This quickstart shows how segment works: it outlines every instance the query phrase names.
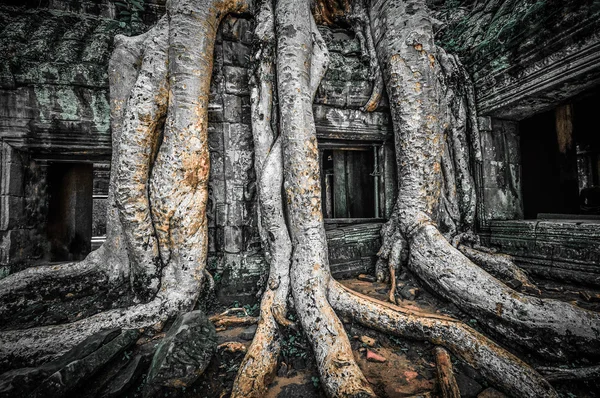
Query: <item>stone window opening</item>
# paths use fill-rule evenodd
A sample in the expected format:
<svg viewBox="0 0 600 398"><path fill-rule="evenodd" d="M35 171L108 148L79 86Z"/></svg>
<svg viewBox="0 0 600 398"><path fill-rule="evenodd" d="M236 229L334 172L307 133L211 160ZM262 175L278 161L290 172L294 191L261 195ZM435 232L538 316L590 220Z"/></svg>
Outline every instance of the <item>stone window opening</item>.
<svg viewBox="0 0 600 398"><path fill-rule="evenodd" d="M352 224L384 221L384 212L382 200L383 183L382 178L382 154L384 149L382 143L342 143L325 142L319 143L320 151L323 213L326 224Z"/></svg>

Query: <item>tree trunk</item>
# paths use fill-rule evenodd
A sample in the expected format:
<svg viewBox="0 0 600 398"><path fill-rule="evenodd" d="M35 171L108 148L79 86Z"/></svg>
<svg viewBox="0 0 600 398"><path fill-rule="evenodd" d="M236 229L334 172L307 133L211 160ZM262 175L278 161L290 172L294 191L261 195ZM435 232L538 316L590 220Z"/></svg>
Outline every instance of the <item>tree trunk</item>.
<svg viewBox="0 0 600 398"><path fill-rule="evenodd" d="M342 324L329 304L327 298L327 287L331 278L329 266L321 203L321 192L316 133L312 107L313 91L318 85L318 80L310 74L313 61L312 17L309 1L284 0L278 1L276 12L278 65L277 70L281 133L283 141L284 175L284 187L289 217L289 228L294 249L291 261L292 294L301 323L311 342L322 382L328 395L334 397L375 396L354 360L349 341Z"/></svg>
<svg viewBox="0 0 600 398"><path fill-rule="evenodd" d="M107 290L126 284L135 298L129 307L105 311L73 323L6 331L0 334L0 365L35 363L54 357L99 330L113 327L140 328L163 323L167 318L194 308L206 277L209 152L207 133L209 92L217 27L227 13L249 10L250 0L173 0L167 3L167 16L146 34L133 38L118 37L110 66L113 155L106 244L81 263L27 270L0 280L0 314L13 316L33 303L65 295L70 287L104 283ZM318 148L312 104L328 64L328 51L313 18L310 0L262 0L257 17L255 68L251 86L251 106L259 207L259 233L271 272L261 303L257 332L241 366L232 391L232 397L263 397L277 364L280 349L279 328L292 324L286 318L288 296L291 292L298 318L312 346L323 387L329 397L365 397L376 396L355 361L348 337L336 312L382 332L431 342L446 348L479 371L491 384L516 397L557 397L553 389L536 371L483 335L453 318L411 311L349 291L331 277L322 211ZM508 340L556 357L565 357L568 349L575 355L598 353L599 315L558 301L537 299L514 292L471 261L475 261L502 278L516 278L527 284L526 276L508 259L466 246L474 222L476 199L469 164L480 159L471 87L456 88L456 81L469 81L457 59L436 48L424 0L372 0L368 16L362 3L354 5L344 1L318 1L322 20L330 24L349 11L372 61L374 91L364 110L376 109L384 81L389 97L395 135L399 192L393 215L384 228L380 265L385 259L392 274L407 258L409 268L430 288L478 318L495 333ZM222 316L212 320L227 322Z"/></svg>
<svg viewBox="0 0 600 398"><path fill-rule="evenodd" d="M389 97L394 129L398 176L398 195L393 216L384 230L384 247L391 248L398 232L408 243L410 253L408 266L429 288L481 321L482 325L511 343L553 358L575 357L580 355L593 356L600 354L600 347L594 343L600 336L600 314L585 310L561 301L528 297L512 290L480 268L452 246L438 228L438 221L442 210L443 188L442 160L444 156L446 122L447 104L442 96L437 48L434 43L430 18L423 0L374 0L370 6L373 34ZM459 206L468 210L474 208L458 201ZM461 190L468 193L468 182ZM385 256L390 255L388 249L383 251ZM556 344L546 344L549 338Z"/></svg>

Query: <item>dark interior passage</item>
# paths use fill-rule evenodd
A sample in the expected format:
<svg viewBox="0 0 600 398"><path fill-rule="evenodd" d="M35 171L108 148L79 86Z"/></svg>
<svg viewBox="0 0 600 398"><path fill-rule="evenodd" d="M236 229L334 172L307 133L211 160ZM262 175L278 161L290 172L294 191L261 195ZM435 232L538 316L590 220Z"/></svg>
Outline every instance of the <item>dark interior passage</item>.
<svg viewBox="0 0 600 398"><path fill-rule="evenodd" d="M93 165L89 163L52 163L48 170L49 206L47 233L50 244L50 261L59 261L82 260L91 251L93 187Z"/></svg>
<svg viewBox="0 0 600 398"><path fill-rule="evenodd" d="M373 148L369 147L360 148L323 150L322 155L322 179L324 211L325 218L372 218L377 217L376 210L376 195L375 180L373 173L375 166L375 154Z"/></svg>
<svg viewBox="0 0 600 398"><path fill-rule="evenodd" d="M600 210L600 128L597 122L597 112L600 107L600 91L596 90L571 103L563 105L551 111L539 114L522 121L519 126L521 151L524 216L529 219L537 218L540 213L563 214L598 214Z"/></svg>

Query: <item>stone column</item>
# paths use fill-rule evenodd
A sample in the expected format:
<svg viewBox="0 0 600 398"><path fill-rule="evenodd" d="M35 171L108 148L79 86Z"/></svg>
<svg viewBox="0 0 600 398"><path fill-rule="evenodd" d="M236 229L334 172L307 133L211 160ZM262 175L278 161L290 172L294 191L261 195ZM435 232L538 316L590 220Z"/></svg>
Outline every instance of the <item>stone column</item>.
<svg viewBox="0 0 600 398"><path fill-rule="evenodd" d="M518 122L487 117L480 117L479 123L481 133L483 164L482 176L483 188L483 214L479 214L487 221L523 219L523 208L521 192L521 165L518 130Z"/></svg>
<svg viewBox="0 0 600 398"><path fill-rule="evenodd" d="M22 250L20 250L18 243L22 235L19 231L19 227L23 224L25 216L24 211L24 178L23 167L21 157L16 149L5 143L1 143L0 152L0 268L0 277L4 276L10 272L9 265L22 257Z"/></svg>

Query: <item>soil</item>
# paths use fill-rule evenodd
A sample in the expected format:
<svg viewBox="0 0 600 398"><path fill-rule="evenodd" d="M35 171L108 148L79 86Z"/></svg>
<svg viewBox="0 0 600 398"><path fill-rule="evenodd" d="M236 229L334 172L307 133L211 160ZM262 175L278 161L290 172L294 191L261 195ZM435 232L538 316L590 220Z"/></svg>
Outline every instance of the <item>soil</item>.
<svg viewBox="0 0 600 398"><path fill-rule="evenodd" d="M432 343L408 340L379 333L342 319L349 335L357 363L377 394L383 398L396 398L416 396L439 397ZM265 398L324 398L320 387L315 363L305 340L297 334L296 346L303 348L290 353L288 341L293 333L284 337L284 348L278 369ZM237 369L243 357L243 353L232 354L220 351L215 357L208 370L196 384L195 389L184 396L191 397L227 397L233 383ZM411 288L419 286L410 275L404 274L398 284L397 295L398 305L410 309L448 314L462 320L479 330L477 322L454 306L439 299L433 294L421 288L414 300L404 299L399 293L403 287ZM502 397L503 395L490 388L478 372L453 356L453 364L462 397ZM584 297L600 293L592 288L583 288L545 280L535 281L542 290L543 297L550 297L573 302L585 308L600 311L600 302L586 301ZM600 398L600 381L553 384L563 398ZM389 288L386 284L355 279L339 281L351 289L381 300L387 300ZM246 328L240 327L218 332L219 344L228 341L237 341L249 346L250 342L239 337ZM384 363L369 362L366 358L367 349L386 358ZM547 366L547 363L539 362L535 357L516 352L533 366ZM371 348L361 341L360 336L366 336L376 340ZM588 366L592 364L582 362L573 366ZM589 295L581 294L585 290Z"/></svg>
<svg viewBox="0 0 600 398"><path fill-rule="evenodd" d="M390 336L364 328L348 319L342 319L349 337L357 363L379 397L383 398L408 397L439 397L432 344ZM264 398L325 398L321 388L315 362L308 342L301 331L288 328L282 331L282 350L277 371ZM188 388L179 390L163 389L159 396L171 397L208 398L228 397L245 352L229 352L221 347L213 358L208 368L196 383ZM421 288L409 273L400 271L396 298L399 306L423 312L448 314L485 333L483 326L453 305L438 298L433 293ZM569 285L553 281L535 281L542 290L542 296L569 301L588 309L600 311L599 290ZM462 398L487 398L504 396L490 388L478 372L453 356L452 361ZM555 383L555 387L563 398L600 398L600 380L595 381ZM139 340L135 348L109 364L98 375L98 381L110 375L110 369L120 368L122 362L137 354L149 355L162 335L149 334ZM348 288L383 301L387 300L389 288L386 284L355 279L341 280ZM248 348L253 331L252 326L223 329L217 332L218 344L229 342L239 342ZM553 365L541 361L532 354L512 351L534 367ZM142 397L143 385L138 384L125 395L131 397ZM366 361L368 350L384 358L384 363ZM224 308L217 301L206 307L219 314ZM244 306L250 315L257 316L258 304ZM80 393L93 391L95 384L91 381L84 390L72 396L90 396ZM593 365L590 361L582 360L568 365L575 367ZM295 320L294 312L291 308L289 318ZM403 297L415 298L410 300Z"/></svg>

